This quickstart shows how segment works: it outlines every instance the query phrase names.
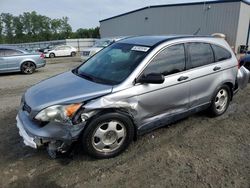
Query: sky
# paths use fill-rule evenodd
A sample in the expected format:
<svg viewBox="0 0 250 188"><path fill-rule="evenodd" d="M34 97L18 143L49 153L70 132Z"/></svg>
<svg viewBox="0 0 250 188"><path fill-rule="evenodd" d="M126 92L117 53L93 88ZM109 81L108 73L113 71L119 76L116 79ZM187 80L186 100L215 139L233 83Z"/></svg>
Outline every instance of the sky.
<svg viewBox="0 0 250 188"><path fill-rule="evenodd" d="M192 2L203 1L201 0L139 0L0 0L0 13L10 13L16 16L24 12L28 12L35 11L39 14L47 16L51 18L61 18L65 16L69 17L69 22L72 27L74 31L80 28L90 28L94 27L99 26L99 20L105 19L120 14L140 8L147 6L154 5L171 4L175 3Z"/></svg>

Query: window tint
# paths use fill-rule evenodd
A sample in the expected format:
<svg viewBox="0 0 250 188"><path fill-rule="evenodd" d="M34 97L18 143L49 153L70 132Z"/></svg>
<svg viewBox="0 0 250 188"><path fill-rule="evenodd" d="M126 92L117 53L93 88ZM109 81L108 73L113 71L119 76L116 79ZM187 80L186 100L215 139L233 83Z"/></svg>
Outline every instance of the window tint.
<svg viewBox="0 0 250 188"><path fill-rule="evenodd" d="M144 74L155 73L160 73L166 76L171 74L183 71L185 68L185 53L184 46L183 44L179 44L167 48L160 52L152 61L144 71Z"/></svg>
<svg viewBox="0 0 250 188"><path fill-rule="evenodd" d="M203 43L189 43L188 47L189 51L191 64L191 68L193 68L206 65L214 62L214 58L212 49L210 45L211 44Z"/></svg>
<svg viewBox="0 0 250 188"><path fill-rule="evenodd" d="M6 56L13 56L23 54L21 51L9 49L1 49L0 52L0 56L3 56L1 57Z"/></svg>
<svg viewBox="0 0 250 188"><path fill-rule="evenodd" d="M232 58L231 57L231 53L225 49L216 45L212 45L212 47L214 51L215 56L215 60L216 62L218 61L222 61L228 59Z"/></svg>
<svg viewBox="0 0 250 188"><path fill-rule="evenodd" d="M56 50L65 50L65 47L63 46L59 47L57 47Z"/></svg>

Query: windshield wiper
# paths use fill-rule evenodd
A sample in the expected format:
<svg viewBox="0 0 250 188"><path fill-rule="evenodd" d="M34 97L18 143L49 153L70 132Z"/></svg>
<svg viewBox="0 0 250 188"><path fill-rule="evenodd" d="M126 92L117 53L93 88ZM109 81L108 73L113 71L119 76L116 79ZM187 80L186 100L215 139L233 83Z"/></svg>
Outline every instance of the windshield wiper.
<svg viewBox="0 0 250 188"><path fill-rule="evenodd" d="M80 73L79 74L78 69L73 69L73 70L72 72L80 77L81 77L94 82L108 85L113 85L118 84L118 82L109 80L106 80L98 78L95 77L84 73Z"/></svg>

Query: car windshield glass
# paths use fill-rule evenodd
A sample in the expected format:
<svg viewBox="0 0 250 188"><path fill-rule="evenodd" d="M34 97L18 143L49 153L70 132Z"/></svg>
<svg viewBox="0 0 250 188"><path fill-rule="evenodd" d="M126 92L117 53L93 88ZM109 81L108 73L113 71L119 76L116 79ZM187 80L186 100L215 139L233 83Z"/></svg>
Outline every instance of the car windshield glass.
<svg viewBox="0 0 250 188"><path fill-rule="evenodd" d="M88 60L77 69L76 68L73 72L78 75L92 81L110 85L115 85L120 83L126 79L145 57L149 51L149 47L136 46L132 44L119 43L115 43L101 51L94 56Z"/></svg>
<svg viewBox="0 0 250 188"><path fill-rule="evenodd" d="M95 42L94 47L103 47L101 48L106 47L112 43L112 41L110 40L99 40Z"/></svg>

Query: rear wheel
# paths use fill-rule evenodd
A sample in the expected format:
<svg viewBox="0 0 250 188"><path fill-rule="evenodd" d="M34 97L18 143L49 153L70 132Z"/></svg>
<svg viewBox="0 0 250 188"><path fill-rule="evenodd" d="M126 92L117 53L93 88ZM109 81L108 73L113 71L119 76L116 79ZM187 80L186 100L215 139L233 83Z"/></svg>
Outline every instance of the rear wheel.
<svg viewBox="0 0 250 188"><path fill-rule="evenodd" d="M76 56L76 52L71 52L71 56L73 57Z"/></svg>
<svg viewBox="0 0 250 188"><path fill-rule="evenodd" d="M94 119L90 123L84 132L82 139L83 143L83 147L86 152L91 156L97 158L109 158L114 157L118 155L126 149L133 138L134 134L134 128L131 120L127 116L117 113L111 113L109 114L105 114Z"/></svg>
<svg viewBox="0 0 250 188"><path fill-rule="evenodd" d="M211 115L215 116L219 116L225 113L228 107L232 96L231 95L230 89L227 85L223 85L220 89L218 89L214 97L213 98L212 103L210 109Z"/></svg>
<svg viewBox="0 0 250 188"><path fill-rule="evenodd" d="M32 74L35 70L36 67L34 63L32 62L24 62L21 67L21 72L25 74Z"/></svg>

